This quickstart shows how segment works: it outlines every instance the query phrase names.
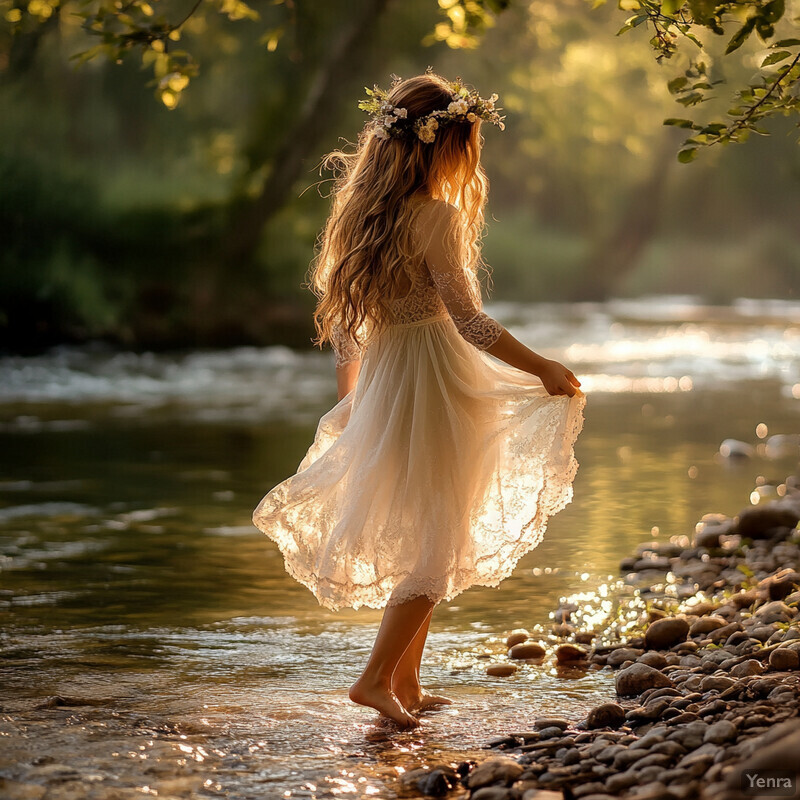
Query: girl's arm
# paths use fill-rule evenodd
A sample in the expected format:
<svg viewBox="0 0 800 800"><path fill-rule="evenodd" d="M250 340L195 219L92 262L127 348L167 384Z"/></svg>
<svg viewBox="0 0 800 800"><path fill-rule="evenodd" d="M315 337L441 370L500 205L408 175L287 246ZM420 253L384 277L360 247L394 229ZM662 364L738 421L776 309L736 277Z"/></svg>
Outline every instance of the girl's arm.
<svg viewBox="0 0 800 800"><path fill-rule="evenodd" d="M355 360L336 366L338 400L341 401L348 393L354 389L359 375L361 364L360 360Z"/></svg>
<svg viewBox="0 0 800 800"><path fill-rule="evenodd" d="M504 328L502 332L495 343L486 348L487 352L510 365L539 377L549 394L565 394L569 396L582 393L579 388L580 382L568 368L556 361L547 359L527 348Z"/></svg>
<svg viewBox="0 0 800 800"><path fill-rule="evenodd" d="M335 356L335 363L337 383L338 400L340 401L351 391L355 388L361 365L361 351L357 344L339 325L335 324L332 331L331 343Z"/></svg>
<svg viewBox="0 0 800 800"><path fill-rule="evenodd" d="M471 291L464 269L453 256L453 245L448 239L451 217L459 212L444 201L434 201L420 214L425 260L438 291L459 332L467 341L512 366L539 377L549 394L571 396L582 393L577 387L581 384L571 371L558 362L540 356L521 343L501 325L483 311L479 300Z"/></svg>

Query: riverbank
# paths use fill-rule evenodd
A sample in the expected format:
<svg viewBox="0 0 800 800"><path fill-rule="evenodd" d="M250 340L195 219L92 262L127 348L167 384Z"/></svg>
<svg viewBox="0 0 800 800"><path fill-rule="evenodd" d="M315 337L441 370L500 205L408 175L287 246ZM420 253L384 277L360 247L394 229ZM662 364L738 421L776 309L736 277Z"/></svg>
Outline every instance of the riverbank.
<svg viewBox="0 0 800 800"><path fill-rule="evenodd" d="M430 796L469 796L470 800L601 800L632 797L642 800L736 800L746 797L800 797L800 528L800 478L793 474L774 488L777 498L743 509L736 517L707 513L698 523L692 536L642 544L619 565L627 583L639 589L613 608L613 623L595 631L574 604L564 604L554 612L551 635L538 639L524 631L511 631L505 642L506 654L497 653L485 670L495 677L538 668L552 659L565 676L593 670L614 670L616 695L578 721L555 716L532 718L529 728L504 731L486 744L490 757L407 772L401 781L409 791Z"/></svg>

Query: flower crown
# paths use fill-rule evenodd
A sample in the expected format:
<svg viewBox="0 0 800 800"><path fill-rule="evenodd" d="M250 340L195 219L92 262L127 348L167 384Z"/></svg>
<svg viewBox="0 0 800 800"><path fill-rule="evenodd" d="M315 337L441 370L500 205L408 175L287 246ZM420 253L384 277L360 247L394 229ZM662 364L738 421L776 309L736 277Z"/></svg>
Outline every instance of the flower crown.
<svg viewBox="0 0 800 800"><path fill-rule="evenodd" d="M475 91L471 91L458 80L449 83L451 94L451 100L446 109L437 110L416 119L409 119L407 109L393 106L388 100L389 92L375 85L373 89L365 88L369 99L358 102L358 107L373 117L372 123L376 137L381 139L398 138L416 138L425 143L434 142L437 129L453 122L468 122L473 123L480 119L495 125L504 131L504 116L500 116L495 105L499 95L493 93L488 99L484 99ZM392 89L403 79L393 74L391 87Z"/></svg>

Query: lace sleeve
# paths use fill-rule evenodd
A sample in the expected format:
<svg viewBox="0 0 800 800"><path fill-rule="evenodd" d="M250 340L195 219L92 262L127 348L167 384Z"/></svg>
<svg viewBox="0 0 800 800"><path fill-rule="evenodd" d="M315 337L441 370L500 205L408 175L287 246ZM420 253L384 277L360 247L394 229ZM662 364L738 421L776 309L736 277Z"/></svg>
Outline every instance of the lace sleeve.
<svg viewBox="0 0 800 800"><path fill-rule="evenodd" d="M335 358L335 367L345 366L344 365L361 359L361 352L358 345L339 325L335 325L332 331L331 344Z"/></svg>
<svg viewBox="0 0 800 800"><path fill-rule="evenodd" d="M486 350L497 341L505 328L483 311L479 285L453 257L453 248L447 243L451 217L458 212L446 202L434 201L434 210L421 220L425 244L424 256L433 281L456 327L463 338L481 350Z"/></svg>

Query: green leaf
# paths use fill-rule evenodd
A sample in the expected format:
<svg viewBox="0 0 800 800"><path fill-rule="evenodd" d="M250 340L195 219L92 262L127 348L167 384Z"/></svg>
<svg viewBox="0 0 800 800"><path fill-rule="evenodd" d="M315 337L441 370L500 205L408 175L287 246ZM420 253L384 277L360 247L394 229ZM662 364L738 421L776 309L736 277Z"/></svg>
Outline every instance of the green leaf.
<svg viewBox="0 0 800 800"><path fill-rule="evenodd" d="M694 105L706 99L700 92L694 92L676 99L677 102L686 106Z"/></svg>
<svg viewBox="0 0 800 800"><path fill-rule="evenodd" d="M683 0L662 0L661 7L662 13L666 15L671 16L677 13L683 5Z"/></svg>
<svg viewBox="0 0 800 800"><path fill-rule="evenodd" d="M779 62L793 55L790 51L782 50L770 54L762 61L761 65L762 68Z"/></svg>
<svg viewBox="0 0 800 800"><path fill-rule="evenodd" d="M686 38L693 42L702 49L703 46L701 41L693 34L689 32L684 33L685 38Z"/></svg>
<svg viewBox="0 0 800 800"><path fill-rule="evenodd" d="M682 76L678 76L668 82L667 87L671 94L675 94L685 87L688 83L688 78Z"/></svg>
<svg viewBox="0 0 800 800"><path fill-rule="evenodd" d="M731 38L725 51L725 55L727 55L739 48L749 36L755 26L756 18L754 17L748 20Z"/></svg>
<svg viewBox="0 0 800 800"><path fill-rule="evenodd" d="M687 148L689 149L684 149L678 152L678 158L679 162L684 163L688 163L692 161L696 156L697 148Z"/></svg>
<svg viewBox="0 0 800 800"><path fill-rule="evenodd" d="M765 20L770 23L774 23L781 19L785 11L785 0L773 0L764 5L762 11L762 15Z"/></svg>
<svg viewBox="0 0 800 800"><path fill-rule="evenodd" d="M662 125L669 125L678 127L683 128L693 128L695 124L691 120L679 118L668 118L663 121Z"/></svg>
<svg viewBox="0 0 800 800"><path fill-rule="evenodd" d="M772 48L783 47L787 47L800 45L800 39L794 38L790 38L788 39L784 39L771 44L770 47Z"/></svg>

